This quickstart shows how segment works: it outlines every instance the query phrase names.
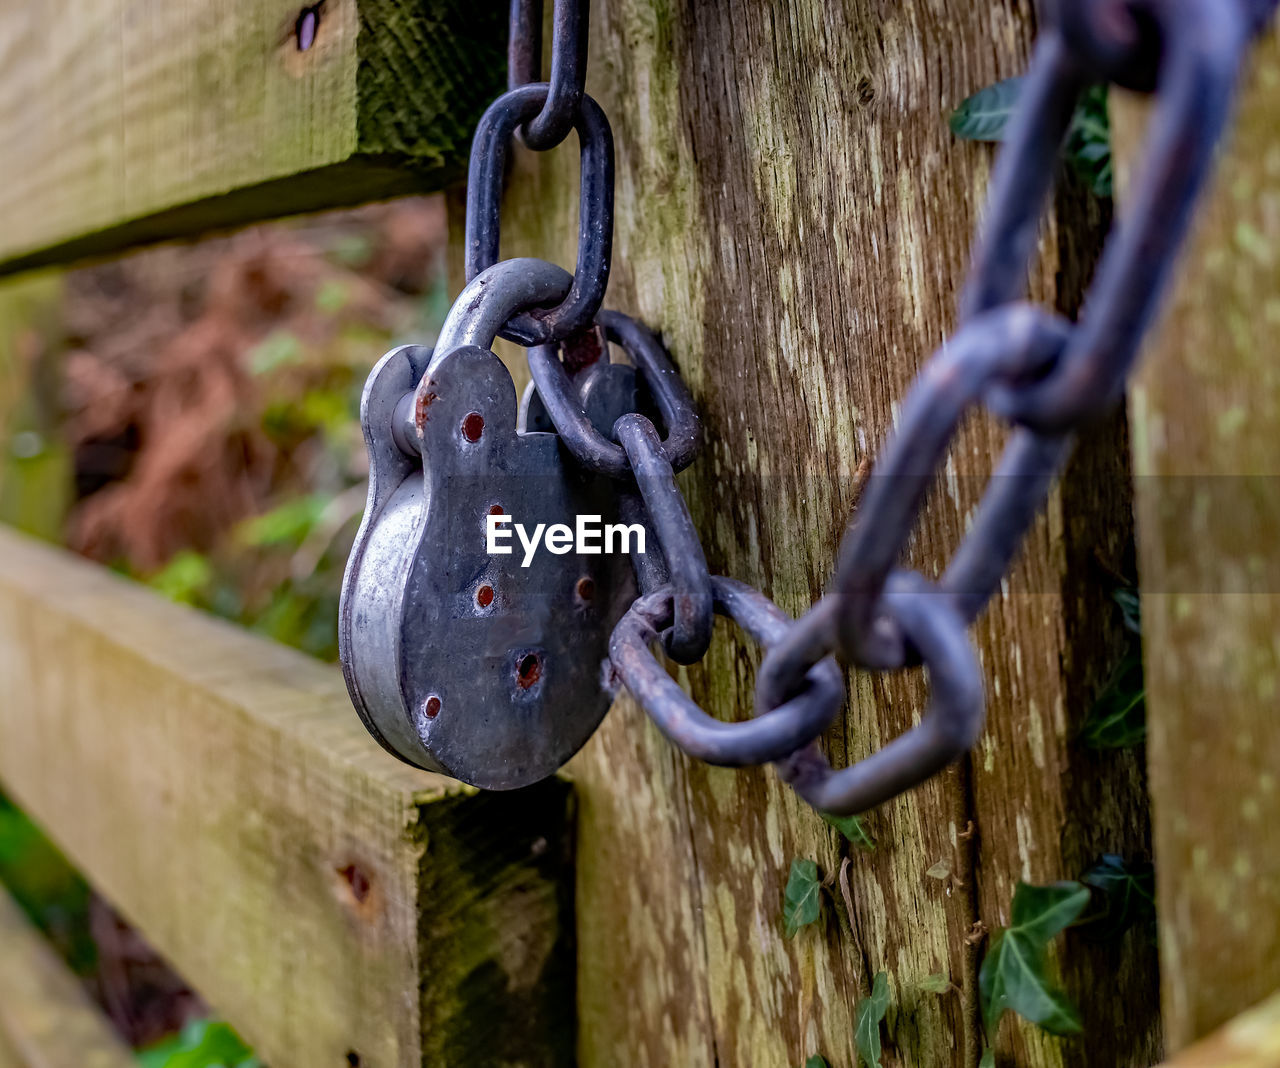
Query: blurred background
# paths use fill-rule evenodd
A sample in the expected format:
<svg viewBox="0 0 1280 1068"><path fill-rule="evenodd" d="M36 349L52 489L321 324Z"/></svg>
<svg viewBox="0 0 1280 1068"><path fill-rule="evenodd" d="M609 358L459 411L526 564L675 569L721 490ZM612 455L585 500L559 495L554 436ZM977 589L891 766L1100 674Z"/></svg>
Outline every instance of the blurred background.
<svg viewBox="0 0 1280 1068"><path fill-rule="evenodd" d="M0 519L51 539L162 592L327 660L337 659L337 604L344 561L363 507L367 465L358 419L360 392L372 363L395 343L432 341L449 307L444 267L446 227L443 199L427 196L267 225L200 242L152 248L103 264L33 280L26 297L43 308L16 330L0 319L0 413L9 440L0 443ZM229 1027L219 1021L128 925L94 893L26 817L0 796L0 880L53 943L147 1068L251 1068L259 1063Z"/></svg>

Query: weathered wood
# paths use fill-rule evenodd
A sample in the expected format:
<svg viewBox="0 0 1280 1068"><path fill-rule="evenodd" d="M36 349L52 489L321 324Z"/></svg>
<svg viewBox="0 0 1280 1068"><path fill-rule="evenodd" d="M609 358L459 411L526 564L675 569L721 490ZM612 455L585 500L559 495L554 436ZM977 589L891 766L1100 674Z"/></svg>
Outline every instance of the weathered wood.
<svg viewBox="0 0 1280 1068"><path fill-rule="evenodd" d="M757 584L793 613L810 605L828 579L865 459L872 459L916 370L949 331L992 156L988 149L954 141L947 112L967 94L1022 69L1033 32L1030 3L915 0L834 5L816 0L670 5L652 0L605 0L592 8L591 88L613 121L618 153L618 217L610 304L639 314L662 331L702 410L707 448L682 478L713 569ZM798 1065L817 1052L834 1065L853 1065L853 1006L881 968L893 977L885 1065L974 1065L979 1049L975 986L982 930L1006 922L1015 882L1074 878L1102 852L1146 852L1142 761L1132 751L1098 758L1072 740L1099 682L1123 650L1100 558L1120 571L1127 537L1125 480L1115 477L1118 435L1102 432L1036 529L1008 591L976 629L989 685L989 726L971 762L868 817L879 848L851 855L849 916L836 880L847 845L765 771L713 770L676 755L629 701L622 701L572 768L580 802L578 869L580 1056L585 1065ZM1068 989L1083 1007L1087 1036L1062 1043L1010 1019L1000 1031L1001 1057L1020 1065L1150 1065L1157 1057L1154 956L1138 934L1104 947L1069 938L1064 955ZM576 190L571 148L519 161L504 216L504 254L542 255L572 264ZM958 539L1003 438L990 421L968 426L911 554L931 574ZM851 704L826 746L840 764L865 754L910 726L923 704L924 683L917 674L854 678ZM749 715L756 653L724 627L706 664L680 673L697 698L722 719ZM1079 213L1045 231L1036 294L1070 304L1092 238ZM832 884L821 923L786 942L781 925L782 890L792 858L813 857ZM923 978L942 971L960 990L940 997L920 989Z"/></svg>
<svg viewBox="0 0 1280 1068"><path fill-rule="evenodd" d="M1168 1062L1165 1068L1276 1068L1280 1063L1280 994L1275 994L1261 1004L1233 1019L1208 1038L1184 1051Z"/></svg>
<svg viewBox="0 0 1280 1068"><path fill-rule="evenodd" d="M1280 77L1280 44L1273 35L1259 48L1236 125L1188 254L1180 265L1172 308L1148 346L1131 399L1149 728L1149 751L1161 928L1162 1003L1167 1043L1175 1051L1280 987L1280 724L1276 716L1280 621L1280 500L1276 443L1280 425L1280 187L1279 104L1274 89ZM1119 109L1119 145L1130 155L1136 150L1142 128L1137 105Z"/></svg>
<svg viewBox="0 0 1280 1068"><path fill-rule="evenodd" d="M402 767L370 742L351 710L338 670L161 599L96 567L0 528L0 782L93 881L274 1068L361 1065L383 1068L446 1064L561 1065L572 1055L572 994L565 785L554 781L517 795L475 795L450 780Z"/></svg>
<svg viewBox="0 0 1280 1068"><path fill-rule="evenodd" d="M0 1068L137 1068L132 1052L113 1031L108 1020L90 1000L82 985L30 924L10 897L0 888Z"/></svg>
<svg viewBox="0 0 1280 1068"><path fill-rule="evenodd" d="M476 117L504 83L505 5L498 0L406 4L395 0L330 0L314 6L299 0L184 0L142 3L131 0L17 0L0 8L0 138L0 271L116 251L144 241L167 239L264 218L438 187L460 173ZM312 48L300 52L293 29L306 7L319 8L319 28Z"/></svg>
<svg viewBox="0 0 1280 1068"><path fill-rule="evenodd" d="M62 279L56 272L37 272L0 283L0 521L41 537L57 538L70 501L73 487L72 457L58 429L59 403L58 374L62 349Z"/></svg>

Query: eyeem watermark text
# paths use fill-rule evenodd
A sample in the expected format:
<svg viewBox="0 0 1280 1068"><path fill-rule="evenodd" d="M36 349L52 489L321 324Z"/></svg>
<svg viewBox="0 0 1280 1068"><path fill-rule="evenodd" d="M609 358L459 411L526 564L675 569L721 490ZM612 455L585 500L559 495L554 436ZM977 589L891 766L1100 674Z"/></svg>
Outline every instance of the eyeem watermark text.
<svg viewBox="0 0 1280 1068"><path fill-rule="evenodd" d="M603 524L601 515L577 515L575 525L538 523L531 533L509 514L488 514L486 524L486 546L488 555L508 555L514 552L513 538L517 537L523 549L522 567L529 567L540 545L553 554L561 555L573 552L584 555L623 553L645 554L645 527L641 524Z"/></svg>

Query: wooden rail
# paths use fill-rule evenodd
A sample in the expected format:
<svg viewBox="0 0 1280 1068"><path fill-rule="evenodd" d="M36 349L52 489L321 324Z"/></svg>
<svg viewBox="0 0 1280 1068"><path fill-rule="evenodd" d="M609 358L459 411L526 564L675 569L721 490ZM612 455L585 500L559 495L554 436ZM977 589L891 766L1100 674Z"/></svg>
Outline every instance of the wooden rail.
<svg viewBox="0 0 1280 1068"><path fill-rule="evenodd" d="M476 118L504 84L505 5L498 0L441 0L412 4L391 0L174 0L146 5L124 0L15 0L0 7L0 271L118 251L145 241L173 238L255 220L439 187L460 174ZM302 52L294 33L301 11L318 8L319 24L312 47Z"/></svg>
<svg viewBox="0 0 1280 1068"><path fill-rule="evenodd" d="M0 783L174 965L275 1066L463 1064L477 1048L508 1064L562 1064L572 1059L572 957L568 952L567 787L554 781L516 795L477 795L446 779L401 766L371 743L353 715L338 670L176 605L76 558L0 528Z"/></svg>
<svg viewBox="0 0 1280 1068"><path fill-rule="evenodd" d="M137 1068L137 1060L112 1029L110 1023L92 1003L79 982L25 918L13 900L0 889L0 1068Z"/></svg>

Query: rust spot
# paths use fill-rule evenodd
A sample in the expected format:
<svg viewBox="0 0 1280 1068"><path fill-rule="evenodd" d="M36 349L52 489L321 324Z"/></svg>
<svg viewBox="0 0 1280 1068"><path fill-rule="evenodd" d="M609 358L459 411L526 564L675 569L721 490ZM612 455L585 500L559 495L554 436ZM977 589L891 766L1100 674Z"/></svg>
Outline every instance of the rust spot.
<svg viewBox="0 0 1280 1068"><path fill-rule="evenodd" d="M415 424L420 427L428 421L428 410L432 403L440 397L437 393L429 391L425 393L418 392L415 396Z"/></svg>
<svg viewBox="0 0 1280 1068"><path fill-rule="evenodd" d="M594 325L566 339L562 344L562 356L565 367L571 375L599 361L606 351L606 343L603 331L600 327Z"/></svg>
<svg viewBox="0 0 1280 1068"><path fill-rule="evenodd" d="M577 581L576 588L576 592L579 599L584 602L591 602L595 594L595 585L594 580L589 577L584 576Z"/></svg>
<svg viewBox="0 0 1280 1068"><path fill-rule="evenodd" d="M516 669L516 683L522 689L528 689L535 685L541 677L542 671L542 659L537 653L528 653L518 661Z"/></svg>
<svg viewBox="0 0 1280 1068"><path fill-rule="evenodd" d="M482 435L485 425L483 417L480 413L474 411L467 414L464 418L461 425L461 432L466 440L473 443L478 442Z"/></svg>
<svg viewBox="0 0 1280 1068"><path fill-rule="evenodd" d="M441 701L439 697L435 695L430 695L426 701L424 707L424 711L427 718L435 718L439 713L441 709Z"/></svg>
<svg viewBox="0 0 1280 1068"><path fill-rule="evenodd" d="M354 863L340 869L338 873L344 881L350 892L352 898L357 905L363 905L368 899L372 891L372 881L368 874L360 867Z"/></svg>
<svg viewBox="0 0 1280 1068"><path fill-rule="evenodd" d="M488 510L488 514L493 515L501 515L505 514L502 506L498 504L492 504Z"/></svg>
<svg viewBox="0 0 1280 1068"><path fill-rule="evenodd" d="M475 595L475 599L478 606L482 608L487 608L493 603L494 597L494 591L491 585L485 584L478 588Z"/></svg>

